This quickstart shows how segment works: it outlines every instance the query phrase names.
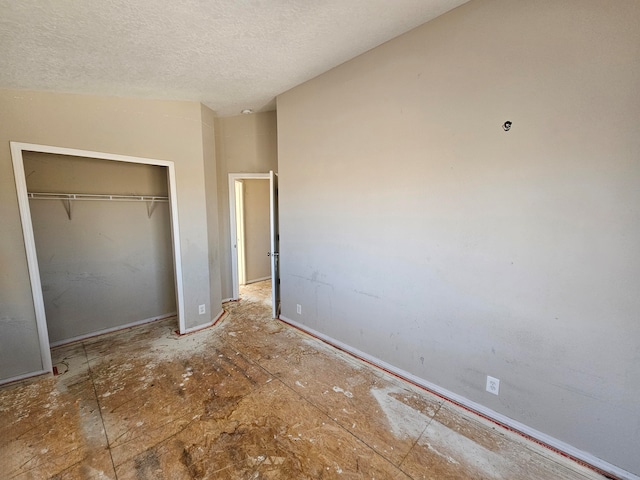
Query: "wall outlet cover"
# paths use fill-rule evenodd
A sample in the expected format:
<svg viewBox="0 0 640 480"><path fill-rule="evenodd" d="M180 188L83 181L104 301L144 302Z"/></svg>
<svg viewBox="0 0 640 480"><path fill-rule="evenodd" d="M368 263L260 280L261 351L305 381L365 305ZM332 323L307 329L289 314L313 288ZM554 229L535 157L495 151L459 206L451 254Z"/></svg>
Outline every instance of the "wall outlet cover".
<svg viewBox="0 0 640 480"><path fill-rule="evenodd" d="M499 390L500 380L496 378L491 376L487 376L486 385L486 391L495 395L499 395Z"/></svg>
<svg viewBox="0 0 640 480"><path fill-rule="evenodd" d="M200 315L204 314L206 313L206 309L205 304L201 304L203 305L199 305L198 310Z"/></svg>

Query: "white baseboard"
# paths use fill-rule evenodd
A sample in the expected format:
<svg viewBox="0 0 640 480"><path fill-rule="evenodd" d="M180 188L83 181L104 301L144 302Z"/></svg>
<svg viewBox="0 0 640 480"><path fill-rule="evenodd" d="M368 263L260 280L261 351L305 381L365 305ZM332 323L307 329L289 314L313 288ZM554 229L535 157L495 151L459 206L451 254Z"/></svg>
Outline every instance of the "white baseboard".
<svg viewBox="0 0 640 480"><path fill-rule="evenodd" d="M238 300L231 297L230 298L222 299L221 303L226 303L228 302L234 301Z"/></svg>
<svg viewBox="0 0 640 480"><path fill-rule="evenodd" d="M50 348L53 348L79 341L96 336L97 336L141 325L174 316L176 316L177 312L171 312L165 314L121 325L81 335L60 341L50 343Z"/></svg>
<svg viewBox="0 0 640 480"><path fill-rule="evenodd" d="M183 335L193 333L203 329L207 328L216 324L223 316L226 312L223 308L219 313L214 319L209 322L186 329Z"/></svg>
<svg viewBox="0 0 640 480"><path fill-rule="evenodd" d="M434 384L335 339L302 324L281 315L279 319L321 340L366 362L374 365L457 404L462 406L526 436L530 437L549 447L585 463L601 471L612 475L621 480L640 480L639 476L611 464L593 455L578 449L562 441L543 433L484 406Z"/></svg>
<svg viewBox="0 0 640 480"><path fill-rule="evenodd" d="M0 385L8 384L19 381L29 378L42 375L50 374L51 372L44 370L38 370L40 371L31 372L24 374L0 380Z"/></svg>
<svg viewBox="0 0 640 480"><path fill-rule="evenodd" d="M249 280L245 282L245 285L248 285L253 283L257 283L262 281L269 280L271 279L271 275L268 276L256 279Z"/></svg>

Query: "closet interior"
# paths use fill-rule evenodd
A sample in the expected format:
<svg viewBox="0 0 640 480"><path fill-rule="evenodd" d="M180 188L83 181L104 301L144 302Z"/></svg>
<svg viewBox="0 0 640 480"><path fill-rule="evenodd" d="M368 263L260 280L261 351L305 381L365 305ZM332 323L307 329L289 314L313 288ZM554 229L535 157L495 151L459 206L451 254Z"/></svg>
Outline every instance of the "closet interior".
<svg viewBox="0 0 640 480"><path fill-rule="evenodd" d="M24 152L23 159L45 309L50 345L55 346L97 334L146 322L176 314L176 296L166 167L38 152Z"/></svg>

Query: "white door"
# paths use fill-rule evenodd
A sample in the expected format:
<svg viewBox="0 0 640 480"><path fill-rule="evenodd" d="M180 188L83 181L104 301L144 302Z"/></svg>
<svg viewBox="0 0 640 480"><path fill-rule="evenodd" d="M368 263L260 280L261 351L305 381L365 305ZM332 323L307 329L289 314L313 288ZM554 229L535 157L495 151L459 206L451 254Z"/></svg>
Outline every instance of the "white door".
<svg viewBox="0 0 640 480"><path fill-rule="evenodd" d="M272 314L273 318L278 318L280 311L280 292L279 269L279 244L278 221L278 178L276 173L270 170L270 211L271 249L270 253L271 263L272 293Z"/></svg>

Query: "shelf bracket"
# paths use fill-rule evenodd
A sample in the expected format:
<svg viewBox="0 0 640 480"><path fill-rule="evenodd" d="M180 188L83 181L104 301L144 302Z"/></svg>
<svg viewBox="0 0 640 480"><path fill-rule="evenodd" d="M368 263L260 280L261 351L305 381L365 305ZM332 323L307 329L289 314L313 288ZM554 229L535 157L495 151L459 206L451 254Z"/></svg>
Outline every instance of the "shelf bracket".
<svg viewBox="0 0 640 480"><path fill-rule="evenodd" d="M69 195L66 199L61 199L69 220L71 220L72 215L71 214L72 207L71 206L71 199Z"/></svg>
<svg viewBox="0 0 640 480"><path fill-rule="evenodd" d="M147 201L147 206L148 218L150 219L155 208L157 204L154 197L153 199L152 197L151 201Z"/></svg>

